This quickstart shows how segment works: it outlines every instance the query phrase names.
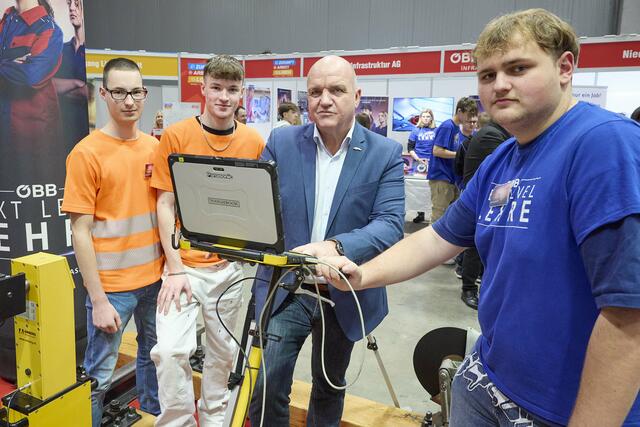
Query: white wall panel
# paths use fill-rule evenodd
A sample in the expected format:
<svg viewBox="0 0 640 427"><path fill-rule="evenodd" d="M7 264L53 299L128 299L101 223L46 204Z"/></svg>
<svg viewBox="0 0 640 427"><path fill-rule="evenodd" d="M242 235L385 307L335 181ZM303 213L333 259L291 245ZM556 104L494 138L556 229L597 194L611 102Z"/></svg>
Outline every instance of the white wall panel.
<svg viewBox="0 0 640 427"><path fill-rule="evenodd" d="M575 73L572 81L573 85L578 86L591 86L596 85L596 73L588 72L582 73Z"/></svg>
<svg viewBox="0 0 640 427"><path fill-rule="evenodd" d="M597 86L607 86L607 109L619 113L624 113L628 118L634 110L640 106L640 85L637 83L640 82L640 71L627 71L625 72L601 72L597 73Z"/></svg>
<svg viewBox="0 0 640 427"><path fill-rule="evenodd" d="M454 97L456 103L459 98L471 95L477 95L477 80L475 76L471 77L465 77L458 77L436 78L433 79L433 88L431 96L434 97Z"/></svg>
<svg viewBox="0 0 640 427"><path fill-rule="evenodd" d="M362 96L387 96L387 79L376 80L360 78L357 82L358 87L360 87L362 91Z"/></svg>

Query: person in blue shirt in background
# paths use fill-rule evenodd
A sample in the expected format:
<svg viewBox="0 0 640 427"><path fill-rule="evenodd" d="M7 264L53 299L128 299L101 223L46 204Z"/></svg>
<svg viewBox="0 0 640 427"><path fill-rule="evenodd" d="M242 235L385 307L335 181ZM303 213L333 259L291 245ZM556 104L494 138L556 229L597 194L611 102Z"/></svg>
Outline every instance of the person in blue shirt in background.
<svg viewBox="0 0 640 427"><path fill-rule="evenodd" d="M418 122L415 128L411 132L408 138L407 150L416 163L424 165L426 171L427 170L432 156L433 144L435 133L435 124L434 115L431 109L425 109L421 111ZM425 221L425 211L419 211L417 215L413 220L414 223L419 223Z"/></svg>
<svg viewBox="0 0 640 427"><path fill-rule="evenodd" d="M456 177L453 166L456 153L460 143L459 139L460 125L478 114L476 101L467 97L463 97L458 101L454 117L443 122L436 130L433 146L433 153L427 176L431 192L432 209L431 224L435 223L444 213L451 203L455 201L459 195L458 185L459 181Z"/></svg>
<svg viewBox="0 0 640 427"><path fill-rule="evenodd" d="M480 99L494 120L513 135L485 159L461 196L433 226L418 231L360 267L343 257L324 258L348 275L356 290L405 281L439 264L475 243L485 266L478 314L482 335L456 373L452 386L451 427L534 426L606 427L640 425L640 220L640 124L572 97L572 78L579 56L578 38L569 24L544 9L532 9L497 17L484 28L474 49ZM348 289L335 273L322 266L319 272L341 290Z"/></svg>

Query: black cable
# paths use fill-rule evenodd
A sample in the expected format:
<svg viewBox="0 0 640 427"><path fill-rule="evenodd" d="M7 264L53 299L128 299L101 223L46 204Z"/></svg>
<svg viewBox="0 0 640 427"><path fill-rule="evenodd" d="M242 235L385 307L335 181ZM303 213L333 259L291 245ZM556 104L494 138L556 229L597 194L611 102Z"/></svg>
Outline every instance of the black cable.
<svg viewBox="0 0 640 427"><path fill-rule="evenodd" d="M261 351L261 365L265 365L264 360L265 344L263 339L267 332L263 331L264 315L264 311L266 307L270 306L272 298L275 296L283 278L297 268L295 266L287 269L278 277L272 290L267 295L258 320L258 338ZM265 409L266 393L266 385L267 377L266 368L264 368L263 389L263 394L261 397L261 408L260 425L255 427L262 427ZM272 313L267 313L269 317Z"/></svg>
<svg viewBox="0 0 640 427"><path fill-rule="evenodd" d="M232 339L235 342L244 358L249 375L249 398L243 415L243 419L245 421L249 410L253 395L253 378L249 358L241 344L234 335L228 328L220 316L219 308L219 304L223 296L232 288L246 280L257 280L269 283L270 281L261 278L255 277L244 277L235 281L226 288L219 296L216 301L215 308L216 315L221 325L225 331ZM283 272L277 280L271 295L268 296L267 301L274 296L282 279L294 269L290 268ZM262 322L258 322L258 338L261 351L264 352L264 346L263 335L266 335L266 331L263 332L263 327ZM264 375L266 378L266 369ZM261 358L265 356L262 354ZM264 321L263 317L261 320Z"/></svg>
<svg viewBox="0 0 640 427"><path fill-rule="evenodd" d="M246 367L249 374L249 399L243 415L243 420L246 420L247 415L252 398L253 392L253 385L252 387L253 380L249 358L241 344L225 324L220 315L219 310L219 304L223 296L232 288L246 280L257 280L265 282L269 281L253 276L255 277L244 277L235 281L224 290L216 300L215 309L216 315L221 325L226 332L236 344L245 360ZM242 383L241 382L239 386L240 388Z"/></svg>

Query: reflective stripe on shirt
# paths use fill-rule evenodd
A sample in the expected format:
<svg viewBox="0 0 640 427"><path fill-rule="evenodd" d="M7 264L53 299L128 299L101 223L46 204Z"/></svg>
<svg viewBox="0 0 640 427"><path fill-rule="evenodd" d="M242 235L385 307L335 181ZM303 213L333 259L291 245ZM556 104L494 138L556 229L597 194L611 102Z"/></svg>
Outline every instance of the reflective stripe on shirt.
<svg viewBox="0 0 640 427"><path fill-rule="evenodd" d="M116 220L95 221L92 232L93 238L110 238L125 237L130 235L147 231L156 228L158 223L156 212L147 213L124 219Z"/></svg>
<svg viewBox="0 0 640 427"><path fill-rule="evenodd" d="M154 244L133 249L117 252L96 252L97 269L101 271L124 269L146 264L151 263L162 256L161 245L159 242Z"/></svg>

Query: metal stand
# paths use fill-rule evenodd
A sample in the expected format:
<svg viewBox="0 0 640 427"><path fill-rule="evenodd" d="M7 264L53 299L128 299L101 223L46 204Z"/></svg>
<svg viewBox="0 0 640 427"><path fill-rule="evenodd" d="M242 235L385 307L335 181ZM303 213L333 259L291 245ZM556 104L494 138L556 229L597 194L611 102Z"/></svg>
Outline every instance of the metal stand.
<svg viewBox="0 0 640 427"><path fill-rule="evenodd" d="M273 298L263 308L267 314L263 320L262 331L254 319L255 305L253 295L247 309L241 342L241 347L245 349L246 358L239 350L236 358L235 369L230 375L229 384L231 394L228 404L228 408L223 425L227 427L239 427L244 425L248 408L254 389L261 362L261 349L260 342L262 338L263 347L267 339L280 339L280 337L267 337L268 323L271 316ZM377 362L395 407L400 408L399 402L379 352L379 348L375 337L370 333L367 337L367 348L373 351ZM283 268L274 267L268 293L272 292L278 285L277 281ZM291 292L294 292L302 280L303 274L297 274L298 283L285 288Z"/></svg>
<svg viewBox="0 0 640 427"><path fill-rule="evenodd" d="M400 408L400 405L393 387L380 355L378 351L378 346L374 336L370 334L366 336L368 343L366 347L374 352L379 367L391 397L396 408Z"/></svg>

